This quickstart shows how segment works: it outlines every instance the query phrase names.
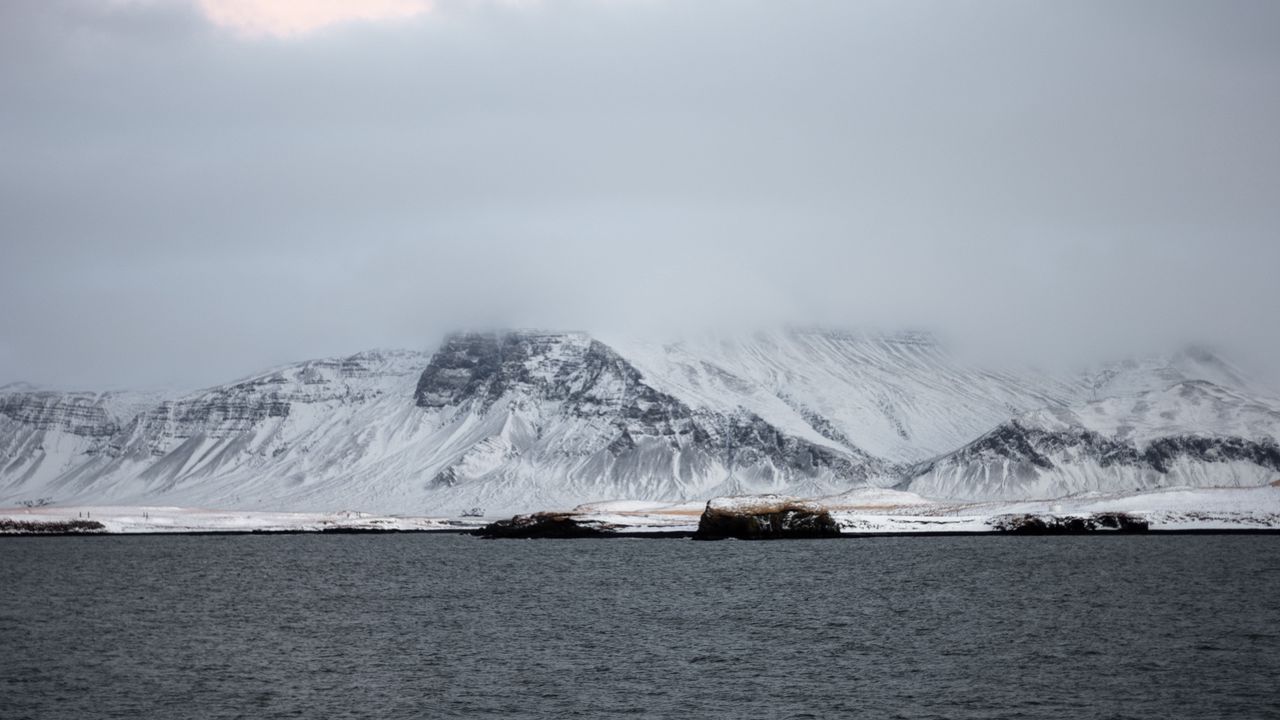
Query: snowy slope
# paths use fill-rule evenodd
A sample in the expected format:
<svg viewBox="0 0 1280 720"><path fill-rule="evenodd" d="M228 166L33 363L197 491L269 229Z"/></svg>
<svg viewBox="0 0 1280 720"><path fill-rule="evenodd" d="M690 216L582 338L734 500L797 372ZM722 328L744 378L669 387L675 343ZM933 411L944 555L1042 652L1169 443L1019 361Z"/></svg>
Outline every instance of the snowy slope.
<svg viewBox="0 0 1280 720"><path fill-rule="evenodd" d="M464 496L491 487L506 487L517 493L538 493L549 503L560 505L617 498L677 500L745 490L760 491L793 486L830 489L884 475L885 465L854 446L833 441L805 426L772 423L744 406L695 406L685 398L664 391L616 350L584 334L528 332L499 335L460 335L449 340L422 375L415 396L419 408L454 422L462 421L478 429L465 452L447 465L432 481L432 489ZM502 502L502 498L477 496L477 502Z"/></svg>
<svg viewBox="0 0 1280 720"><path fill-rule="evenodd" d="M10 460L48 466L55 459L61 472L39 481L6 471L0 478L0 498L14 500L39 496L133 503L159 496L224 507L279 502L281 507L304 504L309 479L334 474L358 455L381 455L387 444L379 432L389 423L411 419L412 413L405 410L416 376L428 358L420 353L389 353L371 352L337 360L313 361L271 371L235 383L156 403L130 418L113 417L110 424L94 426L99 436L63 431L59 440L75 435L72 445L78 450L69 460L61 450L54 456L47 445L7 454ZM6 422L17 422L12 413L3 413Z"/></svg>
<svg viewBox="0 0 1280 720"><path fill-rule="evenodd" d="M1089 391L1088 400L1098 400L1110 397L1124 397L1155 390L1161 390L1188 381L1203 380L1225 388L1237 390L1249 395L1266 395L1268 389L1252 382L1237 368L1208 349L1197 346L1189 346L1167 356L1149 356L1108 363L1085 374L1085 381Z"/></svg>
<svg viewBox="0 0 1280 720"><path fill-rule="evenodd" d="M778 425L816 431L895 463L915 462L955 448L1014 415L1040 406L1070 403L1088 391L1082 378L1057 378L1030 371L1017 375L968 366L925 333L871 334L807 330L790 330L728 338L703 338L666 346L620 341L614 344L655 384L701 407L722 408L741 404Z"/></svg>
<svg viewBox="0 0 1280 720"><path fill-rule="evenodd" d="M1104 364L1085 372L1050 373L1023 367L1015 371L979 367L954 354L927 332L863 333L823 330L794 329L726 337L702 337L666 345L611 338L606 341L638 367L650 383L699 407L721 409L743 406L792 433L814 432L895 463L915 463L959 447L1016 415L1045 407L1067 407L1102 398L1162 390L1182 381L1205 380L1252 395L1257 393L1233 366L1205 349L1189 348L1172 354Z"/></svg>
<svg viewBox="0 0 1280 720"><path fill-rule="evenodd" d="M132 415L155 400L152 395L132 393L59 392L35 389L25 385L13 384L0 389L0 487L29 487L37 498L58 478L92 458L109 451L111 442Z"/></svg>
<svg viewBox="0 0 1280 720"><path fill-rule="evenodd" d="M1280 477L1280 411L1267 402L1207 381L1184 381L1165 389L1087 403L1075 408L1040 409L1014 418L957 451L915 467L905 485L910 490L927 496L972 499L1044 498L1093 491L1129 491L1178 486L1220 487L1262 485Z"/></svg>

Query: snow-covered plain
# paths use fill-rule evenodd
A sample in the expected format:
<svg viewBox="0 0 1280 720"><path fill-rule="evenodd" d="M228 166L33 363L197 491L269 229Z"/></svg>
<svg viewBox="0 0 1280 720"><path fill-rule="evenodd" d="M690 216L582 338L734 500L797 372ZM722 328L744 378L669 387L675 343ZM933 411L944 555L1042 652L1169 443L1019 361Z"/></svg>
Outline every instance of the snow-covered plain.
<svg viewBox="0 0 1280 720"><path fill-rule="evenodd" d="M1280 530L1280 483L1255 488L1173 488L1156 491L1126 494L1090 493L1078 496L1032 501L963 503L932 500L910 492L881 489L857 490L831 497L803 498L772 495L717 498L710 501L716 508L748 511L753 507L786 504L830 512L846 534L993 533L993 519L1006 515L1029 515L1068 517L1118 511L1147 519L1153 531L1226 530ZM694 531L703 506L692 503L677 505L633 503L601 503L577 507L572 514L582 523L611 526L615 531L632 533L662 530Z"/></svg>
<svg viewBox="0 0 1280 720"><path fill-rule="evenodd" d="M1280 488L1272 486L1250 488L1177 488L1129 494L1090 493L1057 499L1014 502L955 503L946 501L875 508L832 504L830 509L845 531L853 533L932 532L988 532L992 530L991 520L1003 515L1026 515L1072 517L1114 512L1132 514L1147 520L1152 530L1259 530L1280 529Z"/></svg>
<svg viewBox="0 0 1280 720"><path fill-rule="evenodd" d="M828 497L804 498L780 495L736 496L684 502L617 501L583 504L567 512L579 523L621 534L693 534L706 507L750 512L753 507L788 505L829 512L848 535L874 534L993 533L993 520L1006 514L1069 517L1119 511L1145 518L1153 531L1280 530L1280 483L1249 488L1174 488L1131 494L1092 493L1055 499L1007 502L959 502L929 499L910 492L887 489L860 489ZM208 510L191 508L91 506L76 507L0 508L0 520L43 522L90 520L101 522L106 533L305 532L345 530L374 531L469 531L493 519L389 516L362 512L304 513Z"/></svg>
<svg viewBox="0 0 1280 720"><path fill-rule="evenodd" d="M472 518L455 519L443 518L392 516L353 511L343 511L327 513L302 513L247 511L223 511L192 508L137 506L111 506L59 507L0 508L0 520L39 523L57 523L80 520L96 521L104 527L100 532L121 534L284 532L371 531L467 531L481 526L483 521Z"/></svg>

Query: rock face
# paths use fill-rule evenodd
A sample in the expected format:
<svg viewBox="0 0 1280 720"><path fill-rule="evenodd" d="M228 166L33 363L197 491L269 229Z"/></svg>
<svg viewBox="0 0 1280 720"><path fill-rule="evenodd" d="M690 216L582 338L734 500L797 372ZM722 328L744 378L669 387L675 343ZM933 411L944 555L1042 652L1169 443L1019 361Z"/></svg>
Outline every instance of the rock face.
<svg viewBox="0 0 1280 720"><path fill-rule="evenodd" d="M22 387L0 392L0 503L7 494L10 503L48 496L61 478L95 458L109 456L117 451L116 445L129 418L152 399L147 395L123 393L51 392Z"/></svg>
<svg viewBox="0 0 1280 720"><path fill-rule="evenodd" d="M46 431L56 430L83 437L98 438L111 436L119 430L118 420L111 415L101 397L90 393L62 393L38 391L0 395L0 415L34 430Z"/></svg>
<svg viewBox="0 0 1280 720"><path fill-rule="evenodd" d="M1149 531L1149 522L1141 517L1124 513L1099 513L1085 516L1021 515L1010 515L1000 516L992 519L992 527L999 532L1028 535L1065 534L1073 534L1102 531L1113 531L1126 533L1145 532Z"/></svg>
<svg viewBox="0 0 1280 720"><path fill-rule="evenodd" d="M701 517L694 540L740 539L744 540L809 539L839 537L841 533L840 526L826 510L808 503L780 497L758 497L754 498L723 498L709 502Z"/></svg>
<svg viewBox="0 0 1280 720"><path fill-rule="evenodd" d="M994 371L960 361L927 335L794 330L729 337L702 337L666 344L548 332L461 333L448 338L435 353L378 351L290 365L202 391L159 396L52 392L13 386L0 387L0 506L37 498L84 504L157 504L227 508L321 511L350 507L403 514L456 514L475 507L506 514L612 499L683 501L755 493L822 496L864 486L905 488L927 496L964 499L1052 497L1083 491L1119 491L1176 485L1248 485L1272 481L1280 470L1280 415L1229 366L1203 350L1113 365L1082 374Z"/></svg>

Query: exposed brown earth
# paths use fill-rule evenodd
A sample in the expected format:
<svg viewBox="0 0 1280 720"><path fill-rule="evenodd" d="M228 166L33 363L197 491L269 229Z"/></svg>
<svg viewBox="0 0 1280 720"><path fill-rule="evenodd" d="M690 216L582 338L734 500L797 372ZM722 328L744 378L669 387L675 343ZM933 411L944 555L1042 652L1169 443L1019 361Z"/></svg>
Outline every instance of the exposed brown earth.
<svg viewBox="0 0 1280 720"><path fill-rule="evenodd" d="M800 503L778 503L753 505L731 508L716 508L709 505L702 515L697 532L692 536L696 540L742 539L750 540L820 538L840 537L841 528L827 510Z"/></svg>

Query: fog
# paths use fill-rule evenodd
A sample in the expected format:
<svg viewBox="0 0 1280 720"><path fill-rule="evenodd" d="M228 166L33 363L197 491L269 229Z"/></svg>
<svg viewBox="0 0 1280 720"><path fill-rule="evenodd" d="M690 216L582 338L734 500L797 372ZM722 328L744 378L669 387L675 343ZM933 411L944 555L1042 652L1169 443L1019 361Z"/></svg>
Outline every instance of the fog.
<svg viewBox="0 0 1280 720"><path fill-rule="evenodd" d="M224 24L204 5L180 0L4 0L0 19L0 384L18 379L61 387L196 386L222 382L275 363L383 347L431 348L446 331L475 327L538 327L658 336L707 328L738 330L789 325L932 329L963 348L1032 361L1116 357L1194 342L1216 345L1253 372L1280 379L1280 236L1280 5L1273 2L998 2L685 0L437 1L427 10L280 33Z"/></svg>

